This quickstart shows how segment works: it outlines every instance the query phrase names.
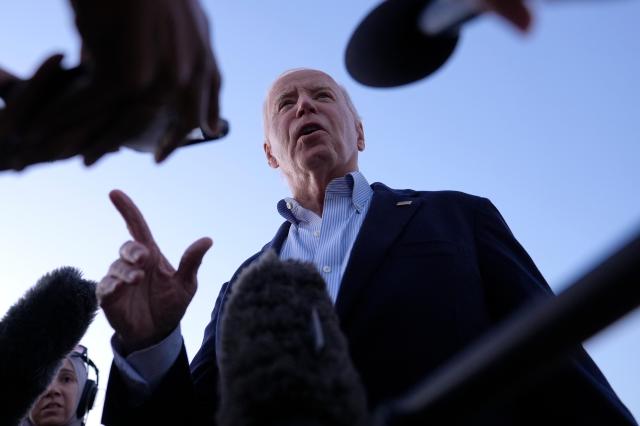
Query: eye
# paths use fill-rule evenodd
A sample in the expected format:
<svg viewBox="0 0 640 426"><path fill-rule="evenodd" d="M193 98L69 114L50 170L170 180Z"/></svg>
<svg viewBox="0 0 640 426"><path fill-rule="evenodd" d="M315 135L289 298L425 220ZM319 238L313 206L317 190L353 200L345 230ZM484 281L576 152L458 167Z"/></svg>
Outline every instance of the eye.
<svg viewBox="0 0 640 426"><path fill-rule="evenodd" d="M289 99L284 99L278 103L277 107L278 111L281 111L289 107L294 104L293 100Z"/></svg>
<svg viewBox="0 0 640 426"><path fill-rule="evenodd" d="M75 377L71 375L65 375L61 377L60 376L60 381L64 384L68 384L73 383L76 381Z"/></svg>
<svg viewBox="0 0 640 426"><path fill-rule="evenodd" d="M333 96L331 92L325 91L321 91L316 94L316 99L321 99L319 100L325 99L332 100L333 98Z"/></svg>

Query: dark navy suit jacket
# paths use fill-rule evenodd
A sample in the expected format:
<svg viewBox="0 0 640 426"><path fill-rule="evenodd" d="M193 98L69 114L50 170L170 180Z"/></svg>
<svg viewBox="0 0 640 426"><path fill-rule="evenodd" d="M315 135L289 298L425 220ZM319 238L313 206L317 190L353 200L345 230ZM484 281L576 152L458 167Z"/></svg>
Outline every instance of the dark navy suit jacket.
<svg viewBox="0 0 640 426"><path fill-rule="evenodd" d="M387 399L401 395L456 354L523 306L541 298L552 297L551 291L531 259L514 237L499 213L488 200L457 192L423 192L391 189L376 182L370 209L354 244L336 302L336 309L349 344L351 356L366 388L369 405L374 407ZM143 424L213 424L217 398L216 336L227 293L241 270L269 248L279 251L288 233L289 223L285 222L270 243L243 264L229 282L223 285L205 333L202 346L189 368L184 350L151 399L142 406L133 406L128 402L126 390L116 368L112 367L103 418L106 425ZM581 347L562 370L524 396L466 421L462 424L521 425L536 424L626 425L636 423L598 369Z"/></svg>

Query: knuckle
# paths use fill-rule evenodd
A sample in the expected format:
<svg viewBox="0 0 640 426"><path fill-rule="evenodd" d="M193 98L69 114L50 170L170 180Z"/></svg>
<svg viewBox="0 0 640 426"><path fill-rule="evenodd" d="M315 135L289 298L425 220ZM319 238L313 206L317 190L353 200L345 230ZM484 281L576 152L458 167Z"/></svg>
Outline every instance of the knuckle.
<svg viewBox="0 0 640 426"><path fill-rule="evenodd" d="M104 300L108 298L114 291L120 282L120 280L110 276L106 276L99 282L96 288L96 296L100 305L102 305Z"/></svg>
<svg viewBox="0 0 640 426"><path fill-rule="evenodd" d="M104 290L109 284L112 279L111 277L107 275L101 279L97 285L96 290L96 292L99 292Z"/></svg>
<svg viewBox="0 0 640 426"><path fill-rule="evenodd" d="M109 270L110 273L115 272L118 270L122 261L121 259L117 259L110 265Z"/></svg>
<svg viewBox="0 0 640 426"><path fill-rule="evenodd" d="M122 278L127 276L132 268L132 265L125 260L119 259L113 263L109 271L109 275L112 277Z"/></svg>
<svg viewBox="0 0 640 426"><path fill-rule="evenodd" d="M125 252L128 248L129 247L130 247L133 242L132 240L129 240L122 244L119 250L120 254L121 253Z"/></svg>

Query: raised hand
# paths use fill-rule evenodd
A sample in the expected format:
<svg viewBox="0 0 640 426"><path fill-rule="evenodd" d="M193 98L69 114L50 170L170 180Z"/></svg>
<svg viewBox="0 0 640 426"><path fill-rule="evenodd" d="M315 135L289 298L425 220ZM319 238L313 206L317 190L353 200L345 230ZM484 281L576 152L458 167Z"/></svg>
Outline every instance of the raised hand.
<svg viewBox="0 0 640 426"><path fill-rule="evenodd" d="M11 86L20 80L17 77L5 70L0 67L0 97L4 97L7 92Z"/></svg>
<svg viewBox="0 0 640 426"><path fill-rule="evenodd" d="M92 65L92 72L98 85L108 84L112 90L119 90L135 102L147 99L158 104L170 118L167 128L156 149L156 160L161 161L183 142L187 132L199 126L209 137L218 134L220 74L211 48L209 27L206 17L197 0L71 0L76 15L76 25L82 37L84 60Z"/></svg>
<svg viewBox="0 0 640 426"><path fill-rule="evenodd" d="M19 80L0 69L0 94L6 105L0 112L0 170L20 170L29 165L82 155L86 165L93 164L105 154L116 151L122 146L139 146L142 139L147 149L154 152L156 161L163 161L172 151L188 142L186 136L194 128L201 128L206 137L214 138L223 135L225 130L219 118L219 103L220 75L211 46L208 21L197 0L70 0L74 8L77 26L82 38L82 65L66 70L61 65L62 55L55 55L48 59L30 79Z"/></svg>
<svg viewBox="0 0 640 426"><path fill-rule="evenodd" d="M529 9L527 8L522 0L484 0L489 8L495 11L521 30L526 31L530 26L532 18Z"/></svg>
<svg viewBox="0 0 640 426"><path fill-rule="evenodd" d="M18 171L31 164L68 158L77 154L84 148L95 143L97 133L105 129L117 109L112 101L110 105L98 96L91 96L87 91L87 82L82 67L68 70L61 67L62 55L53 55L44 61L32 77L26 80L22 80L5 73L5 85L0 84L0 95L7 105L0 110L0 170L12 169ZM103 152L114 150L110 147Z"/></svg>
<svg viewBox="0 0 640 426"><path fill-rule="evenodd" d="M210 238L201 238L190 245L184 253L176 271L159 249L143 216L130 198L121 191L115 190L110 193L111 200L122 216L126 223L133 240L124 243L120 250L120 257L111 265L107 274L99 283L96 290L99 302L109 322L116 332L125 354L153 345L163 339L178 325L197 289L197 273L203 257L213 243Z"/></svg>

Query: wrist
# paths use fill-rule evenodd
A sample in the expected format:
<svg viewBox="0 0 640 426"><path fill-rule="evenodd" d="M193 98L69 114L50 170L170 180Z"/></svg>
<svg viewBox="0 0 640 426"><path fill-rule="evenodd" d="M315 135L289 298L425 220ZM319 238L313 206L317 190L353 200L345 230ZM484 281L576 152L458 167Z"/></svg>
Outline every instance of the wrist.
<svg viewBox="0 0 640 426"><path fill-rule="evenodd" d="M169 335L171 333L166 333L161 335L145 337L140 337L124 336L118 333L116 336L118 343L119 350L124 357L132 353L149 348L156 345Z"/></svg>

